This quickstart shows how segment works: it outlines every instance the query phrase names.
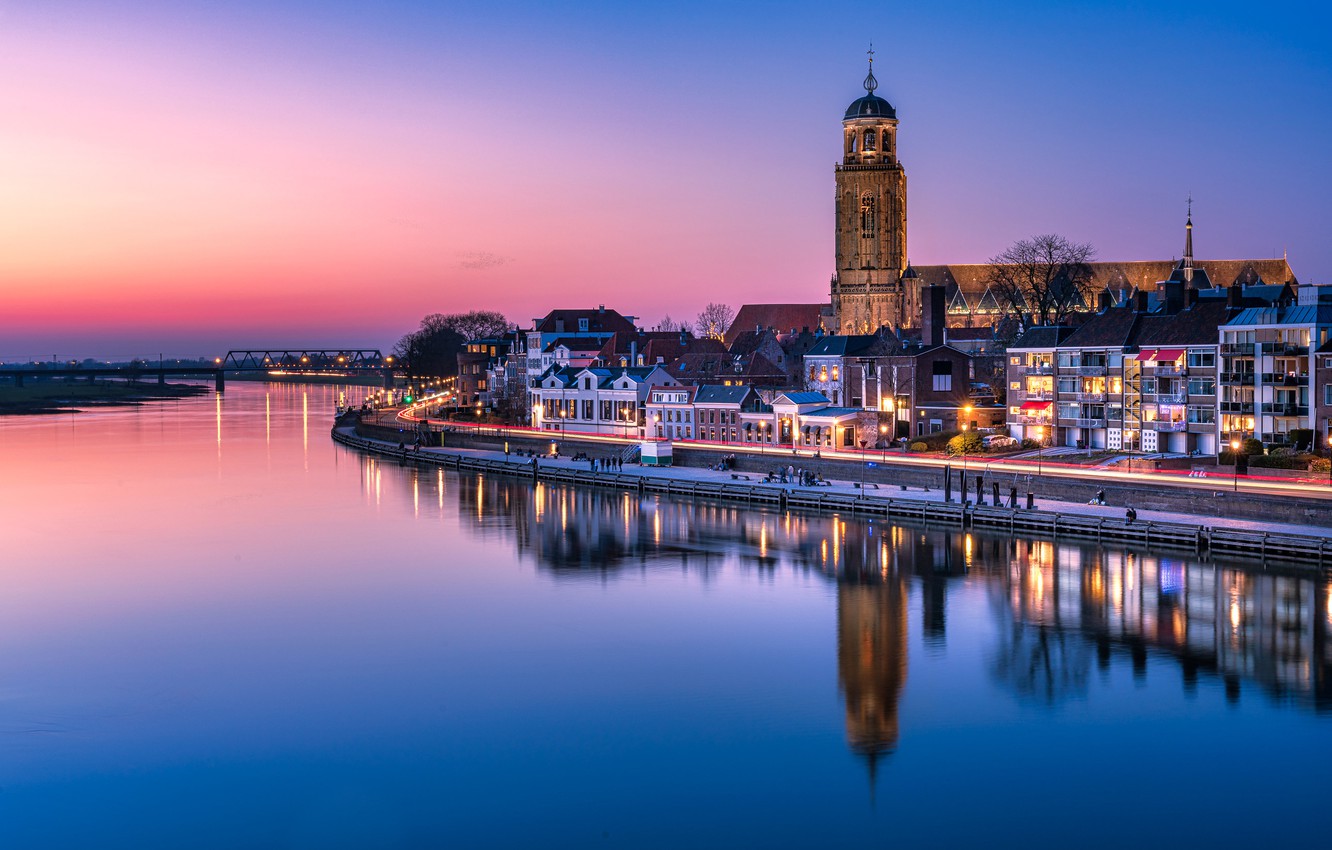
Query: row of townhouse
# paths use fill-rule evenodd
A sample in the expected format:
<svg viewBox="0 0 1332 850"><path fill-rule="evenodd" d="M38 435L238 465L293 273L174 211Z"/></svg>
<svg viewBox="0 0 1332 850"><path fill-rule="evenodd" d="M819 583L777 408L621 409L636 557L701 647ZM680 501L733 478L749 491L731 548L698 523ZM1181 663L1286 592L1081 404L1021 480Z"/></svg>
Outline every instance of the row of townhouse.
<svg viewBox="0 0 1332 850"><path fill-rule="evenodd" d="M1215 454L1232 440L1253 437L1272 444L1292 443L1292 432L1307 430L1327 435L1332 404L1332 358L1318 356L1319 347L1328 347L1332 323L1332 303L1317 303L1319 295L1308 287L1308 304L1295 303L1295 293L1286 287L1235 287L1222 290L1183 289L1178 298L1140 291L1122 306L1105 305L1079 327L1035 327L1023 334L1008 350L1008 421L1012 435L1049 444L1146 453Z"/></svg>

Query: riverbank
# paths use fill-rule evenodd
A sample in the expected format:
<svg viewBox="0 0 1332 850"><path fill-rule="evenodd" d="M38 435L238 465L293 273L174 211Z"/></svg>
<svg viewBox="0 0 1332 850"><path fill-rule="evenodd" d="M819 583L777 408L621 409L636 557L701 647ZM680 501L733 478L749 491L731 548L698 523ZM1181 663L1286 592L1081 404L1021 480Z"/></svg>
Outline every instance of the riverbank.
<svg viewBox="0 0 1332 850"><path fill-rule="evenodd" d="M65 380L31 381L24 387L0 386L0 415L32 415L81 412L83 408L118 406L135 406L146 402L178 399L211 393L211 387L192 384L155 384L102 381L94 382Z"/></svg>
<svg viewBox="0 0 1332 850"><path fill-rule="evenodd" d="M1126 522L1123 509L1033 496L1029 510L1024 492L1015 507L1004 498L985 504L963 504L945 499L943 491L926 486L872 482L862 489L859 481L830 476L826 485L812 487L765 480L767 476L744 471L689 467L644 467L630 464L615 472L594 471L589 462L562 457L515 455L491 449L461 447L400 449L397 441L358 434L354 424L342 423L333 428L333 437L338 443L410 463L423 463L582 485L720 499L790 509L842 512L869 516L900 517L967 528L987 528L1054 538L1066 537L1134 542L1153 549L1166 547L1203 555L1222 555L1262 561L1278 558L1295 566L1320 567L1332 565L1332 529L1316 526L1199 516L1171 511L1139 510L1134 522Z"/></svg>

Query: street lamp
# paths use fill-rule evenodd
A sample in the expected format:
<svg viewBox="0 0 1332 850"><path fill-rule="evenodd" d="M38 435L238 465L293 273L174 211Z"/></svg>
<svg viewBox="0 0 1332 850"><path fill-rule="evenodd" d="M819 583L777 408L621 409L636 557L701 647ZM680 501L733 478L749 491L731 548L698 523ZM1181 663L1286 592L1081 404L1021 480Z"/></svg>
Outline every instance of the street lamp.
<svg viewBox="0 0 1332 850"><path fill-rule="evenodd" d="M961 445L963 461L962 480L962 503L965 507L969 502L969 486L967 474L967 436L969 431L970 417L973 409L971 405L966 405L963 409L965 416L965 420L961 425L962 435Z"/></svg>
<svg viewBox="0 0 1332 850"><path fill-rule="evenodd" d="M1234 483L1233 488L1236 493L1238 490L1238 469L1239 465L1238 461L1240 445L1239 439L1232 439L1230 445L1232 449L1232 460L1234 464Z"/></svg>
<svg viewBox="0 0 1332 850"><path fill-rule="evenodd" d="M858 441L861 449L862 458L861 471L861 486L860 488L863 494L865 487L866 468L865 451L867 445L867 441L863 439Z"/></svg>
<svg viewBox="0 0 1332 850"><path fill-rule="evenodd" d="M1038 443L1038 477L1042 474L1043 446L1045 434L1045 428L1041 425L1036 425L1035 432Z"/></svg>
<svg viewBox="0 0 1332 850"><path fill-rule="evenodd" d="M886 464L886 456L888 445L886 435L888 431L888 426L885 424L881 424L879 428L882 444L883 442L883 459Z"/></svg>
<svg viewBox="0 0 1332 850"><path fill-rule="evenodd" d="M760 454L763 455L765 450L766 434L767 430L771 425L766 421L761 421L759 424L760 448Z"/></svg>

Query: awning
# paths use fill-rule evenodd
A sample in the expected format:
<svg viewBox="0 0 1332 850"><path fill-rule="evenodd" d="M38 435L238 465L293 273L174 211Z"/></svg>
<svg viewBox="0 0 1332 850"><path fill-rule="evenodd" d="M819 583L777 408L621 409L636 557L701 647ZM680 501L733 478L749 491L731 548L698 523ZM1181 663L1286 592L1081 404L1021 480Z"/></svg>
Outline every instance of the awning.
<svg viewBox="0 0 1332 850"><path fill-rule="evenodd" d="M1157 359L1157 349L1142 349L1135 359L1138 361L1153 361Z"/></svg>
<svg viewBox="0 0 1332 850"><path fill-rule="evenodd" d="M1185 353L1185 349L1161 349L1156 352L1155 360L1159 362L1177 362Z"/></svg>
<svg viewBox="0 0 1332 850"><path fill-rule="evenodd" d="M1050 409L1053 405L1053 401L1029 401L1022 404L1020 410L1024 413L1045 411Z"/></svg>

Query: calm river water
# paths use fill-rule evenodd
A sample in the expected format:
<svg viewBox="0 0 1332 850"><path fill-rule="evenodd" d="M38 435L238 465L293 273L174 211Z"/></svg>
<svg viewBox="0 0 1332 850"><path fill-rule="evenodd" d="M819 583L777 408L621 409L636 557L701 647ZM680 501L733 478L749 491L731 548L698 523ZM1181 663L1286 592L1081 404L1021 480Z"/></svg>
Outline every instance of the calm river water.
<svg viewBox="0 0 1332 850"><path fill-rule="evenodd" d="M0 419L0 839L2 847L802 847L863 845L909 847L1326 846L1326 775L1332 756L1332 597L1328 582L1127 550L992 537L577 490L397 466L336 447L327 436L337 388L230 383L226 395L74 415Z"/></svg>

